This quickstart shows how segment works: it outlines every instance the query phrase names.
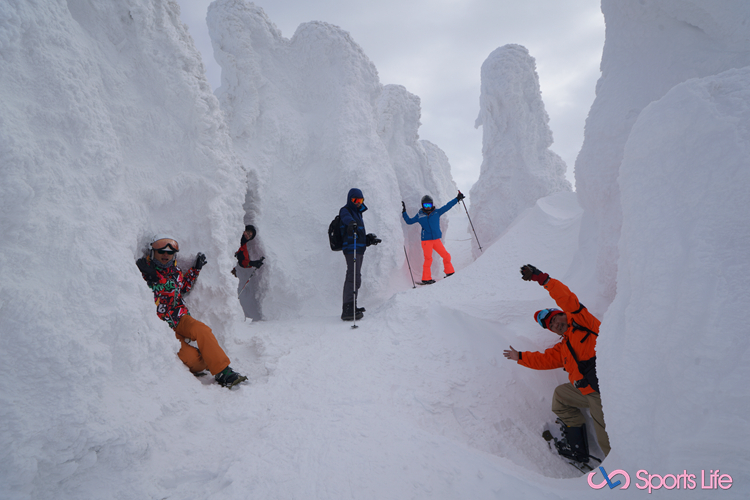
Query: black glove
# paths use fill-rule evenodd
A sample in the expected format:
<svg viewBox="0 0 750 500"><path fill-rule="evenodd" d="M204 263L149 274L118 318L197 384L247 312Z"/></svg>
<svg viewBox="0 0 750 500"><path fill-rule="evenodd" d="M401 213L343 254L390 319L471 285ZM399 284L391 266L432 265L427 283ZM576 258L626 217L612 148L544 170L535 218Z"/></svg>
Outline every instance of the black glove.
<svg viewBox="0 0 750 500"><path fill-rule="evenodd" d="M196 261L194 266L193 267L198 270L201 270L203 266L207 263L206 256L202 253L199 252L197 255Z"/></svg>
<svg viewBox="0 0 750 500"><path fill-rule="evenodd" d="M405 204L402 200L402 213L405 213L406 211Z"/></svg>
<svg viewBox="0 0 750 500"><path fill-rule="evenodd" d="M366 235L366 246L376 245L382 241L382 240L378 239L376 235L372 233L370 233Z"/></svg>
<svg viewBox="0 0 750 500"><path fill-rule="evenodd" d="M459 202L465 198L465 195L459 191L458 192L457 199Z"/></svg>
<svg viewBox="0 0 750 500"><path fill-rule="evenodd" d="M150 286L158 280L158 275L155 266L152 261L143 257L136 261L136 265L141 272L148 285Z"/></svg>
<svg viewBox="0 0 750 500"><path fill-rule="evenodd" d="M549 279L549 275L540 271L540 270L535 267L531 265L523 265L520 271L522 275L522 279L526 281L535 281L542 285Z"/></svg>
<svg viewBox="0 0 750 500"><path fill-rule="evenodd" d="M353 235L356 231L358 227L358 224L354 221L353 221L349 223L347 227L347 234L349 235Z"/></svg>
<svg viewBox="0 0 750 500"><path fill-rule="evenodd" d="M250 266L256 268L260 268L263 264L263 260L266 258L262 256L260 260L253 261L249 261Z"/></svg>

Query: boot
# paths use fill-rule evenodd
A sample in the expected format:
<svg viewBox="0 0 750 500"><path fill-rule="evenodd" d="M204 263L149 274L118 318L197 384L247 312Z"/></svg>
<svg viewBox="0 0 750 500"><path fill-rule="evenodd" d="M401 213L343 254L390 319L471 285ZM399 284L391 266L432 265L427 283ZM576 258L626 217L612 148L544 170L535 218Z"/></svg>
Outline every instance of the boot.
<svg viewBox="0 0 750 500"><path fill-rule="evenodd" d="M216 382L223 387L230 388L248 379L246 377L241 375L235 372L229 366L215 376Z"/></svg>
<svg viewBox="0 0 750 500"><path fill-rule="evenodd" d="M363 313L359 311L356 311L356 316L354 312L355 308L355 302L350 302L348 303L344 303L342 308L342 312L341 319L345 321L353 321L356 317L357 321L363 317Z"/></svg>
<svg viewBox="0 0 750 500"><path fill-rule="evenodd" d="M578 427L572 427L562 426L563 438L555 443L559 454L562 456L581 463L587 463L590 457L587 440L587 436L585 424Z"/></svg>

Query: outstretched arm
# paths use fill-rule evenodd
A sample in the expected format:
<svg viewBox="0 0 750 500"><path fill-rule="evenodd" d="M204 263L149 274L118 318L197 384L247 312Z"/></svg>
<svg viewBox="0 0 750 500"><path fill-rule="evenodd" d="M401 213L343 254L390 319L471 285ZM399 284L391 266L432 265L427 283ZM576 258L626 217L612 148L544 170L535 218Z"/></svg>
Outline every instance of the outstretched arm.
<svg viewBox="0 0 750 500"><path fill-rule="evenodd" d="M507 350L503 351L503 353L504 357L510 360L517 361L520 359L519 354L519 352L515 350L511 345L509 350Z"/></svg>

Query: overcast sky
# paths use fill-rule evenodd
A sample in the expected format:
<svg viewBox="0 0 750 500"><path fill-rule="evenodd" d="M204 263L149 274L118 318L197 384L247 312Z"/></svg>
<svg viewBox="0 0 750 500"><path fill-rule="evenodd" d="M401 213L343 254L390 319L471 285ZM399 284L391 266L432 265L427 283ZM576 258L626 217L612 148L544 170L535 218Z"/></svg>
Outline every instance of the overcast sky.
<svg viewBox="0 0 750 500"><path fill-rule="evenodd" d="M478 177L482 159L482 131L473 127L479 111L480 67L494 49L510 43L524 45L535 59L544 101L555 141L551 148L564 159L568 167L567 177L573 183L574 162L582 143L584 123L594 97L604 39L604 21L598 0L258 0L254 4L261 7L286 38L291 38L299 24L310 21L322 21L339 26L350 34L378 69L381 84L401 84L410 92L420 97L422 109L420 137L436 144L448 155L454 179L461 190L468 191ZM209 82L215 90L220 84L220 68L214 60L205 20L209 0L179 0L181 15L202 55Z"/></svg>

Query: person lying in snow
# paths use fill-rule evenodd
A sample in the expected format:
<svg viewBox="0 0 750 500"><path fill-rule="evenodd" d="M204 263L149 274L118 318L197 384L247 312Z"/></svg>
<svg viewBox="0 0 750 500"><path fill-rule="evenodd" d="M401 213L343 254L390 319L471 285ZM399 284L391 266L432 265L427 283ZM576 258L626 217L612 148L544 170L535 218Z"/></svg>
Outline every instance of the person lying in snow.
<svg viewBox="0 0 750 500"><path fill-rule="evenodd" d="M545 288L561 309L545 309L535 312L534 318L540 326L561 336L561 341L543 352L516 351L512 346L503 353L505 357L527 367L540 370L563 368L567 371L570 383L562 384L554 390L552 410L564 425L565 441L570 449L558 450L562 455L582 463L588 462L589 455L586 437L585 420L580 408L589 408L594 424L597 440L606 457L610 451L609 439L606 432L596 370L596 345L600 323L579 301L577 297L562 283L530 265L521 266L522 280L535 281Z"/></svg>
<svg viewBox="0 0 750 500"><path fill-rule="evenodd" d="M348 193L346 205L341 208L339 214L341 222L340 230L343 238L343 245L342 252L346 260L347 268L343 290L342 320L349 321L361 319L365 310L356 306L358 291L361 285L361 267L366 247L377 244L381 242L374 233L366 234L363 215L367 208L364 204L364 197L362 191L357 188L351 188Z"/></svg>
<svg viewBox="0 0 750 500"><path fill-rule="evenodd" d="M258 260L250 260L249 253L247 247L247 243L255 238L257 233L255 227L252 225L246 225L240 242L241 244L239 250L234 254L238 261L239 266L245 268L259 268L263 265L264 257L262 257ZM237 276L234 268L231 273L235 276Z"/></svg>
<svg viewBox="0 0 750 500"><path fill-rule="evenodd" d="M433 260L433 249L442 257L446 277L455 273L451 261L451 257L440 240L442 233L440 227L440 217L465 197L459 190L458 196L439 209L435 209L432 198L426 194L421 201L422 207L413 218L408 216L404 202L402 200L402 215L406 223L410 225L419 222L422 228L421 233L421 241L424 257L422 277L422 284L431 284L435 282L431 277L431 267Z"/></svg>
<svg viewBox="0 0 750 500"><path fill-rule="evenodd" d="M192 318L183 300L183 296L190 292L202 268L207 262L204 253L198 253L195 264L185 276L176 265L176 255L179 250L179 245L173 237L166 235L156 235L150 245L149 255L136 260L136 264L148 286L153 291L157 309L157 316L166 322L175 332L175 336L182 343L178 356L194 375L199 376L207 368L220 385L229 388L247 379L231 369L229 359L218 343L210 328L201 322ZM188 344L192 341L197 341L198 349Z"/></svg>

